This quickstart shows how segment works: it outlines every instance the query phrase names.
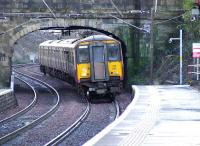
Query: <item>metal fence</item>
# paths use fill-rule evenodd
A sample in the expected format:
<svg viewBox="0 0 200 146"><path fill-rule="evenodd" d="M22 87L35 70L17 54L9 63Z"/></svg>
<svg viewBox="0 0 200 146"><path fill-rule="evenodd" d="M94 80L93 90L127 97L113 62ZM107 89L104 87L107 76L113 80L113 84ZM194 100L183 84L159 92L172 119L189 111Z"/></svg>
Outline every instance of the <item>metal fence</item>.
<svg viewBox="0 0 200 146"><path fill-rule="evenodd" d="M199 79L200 75L200 64L197 64L193 65L188 65L188 77L189 81L195 80L199 81L200 77Z"/></svg>

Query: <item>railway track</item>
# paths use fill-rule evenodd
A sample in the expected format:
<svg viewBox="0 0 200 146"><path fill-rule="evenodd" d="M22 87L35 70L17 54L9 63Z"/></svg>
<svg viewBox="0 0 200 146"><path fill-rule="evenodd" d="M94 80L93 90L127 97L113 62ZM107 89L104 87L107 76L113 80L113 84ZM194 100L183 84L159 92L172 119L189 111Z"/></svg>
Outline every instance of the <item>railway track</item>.
<svg viewBox="0 0 200 146"><path fill-rule="evenodd" d="M120 115L120 109L118 101L115 99L113 102L113 103L115 107L116 112L115 117L115 121Z"/></svg>
<svg viewBox="0 0 200 146"><path fill-rule="evenodd" d="M65 130L60 134L56 137L44 145L47 146L55 146L59 144L63 141L73 132L78 128L79 128L80 125L84 123L86 118L88 117L89 113L90 109L91 110L90 104L87 100L87 107L84 112L77 121L74 122L70 127ZM115 101L114 99L113 104L116 112L114 120L115 118L116 120L119 116L120 112L119 107L119 105L116 99Z"/></svg>
<svg viewBox="0 0 200 146"><path fill-rule="evenodd" d="M45 144L45 146L56 145L57 145L61 142L67 137L81 125L87 117L89 115L90 111L90 104L88 100L87 101L87 97L85 97L86 102L87 106L85 109L85 110L81 116L72 124L66 129L56 137L48 142L48 143ZM32 72L28 70L27 71L27 67L24 71L29 72L27 73L31 73L35 75L40 76L40 74ZM28 68L30 68L29 66Z"/></svg>
<svg viewBox="0 0 200 146"><path fill-rule="evenodd" d="M84 123L85 119L87 118L90 113L91 107L91 105L87 100L86 103L83 104L87 104L87 105L82 115L78 118L76 119L78 120L74 120L75 122L69 126L66 127L68 128L63 128L62 132L61 132L58 134L48 142L45 144L43 144L47 146L50 145L57 145L63 141L63 140L66 141L70 135L71 134L78 129L79 126ZM28 69L22 69L23 72L30 75L26 75L26 77L30 77L35 79L36 78L41 78L42 81L44 79L39 75L41 74L36 72L34 73L33 74L31 69L31 71ZM112 104L115 109L113 113L115 113L115 116L111 116L113 117L113 120L117 118L118 117L120 113L119 106L118 102L115 99ZM26 65L22 65L19 67L18 65L19 69L20 67L23 68L32 68L30 67L26 67ZM95 108L95 105L92 106ZM30 76L35 76L33 77ZM34 70L32 71L34 72ZM20 74L22 74L21 72ZM46 80L45 78L44 80ZM50 84L52 84L51 82Z"/></svg>
<svg viewBox="0 0 200 146"><path fill-rule="evenodd" d="M44 74L40 72L36 72L32 70L33 71L28 70L34 67L39 67L39 65L38 64L34 64L30 66L25 68L25 71L31 74L36 75L42 77Z"/></svg>
<svg viewBox="0 0 200 146"><path fill-rule="evenodd" d="M39 124L53 114L58 108L60 100L60 97L57 91L50 85L40 80L35 78L28 75L26 75L22 73L15 70L16 73L20 76L24 76L29 79L37 81L38 83L43 85L44 86L45 86L52 91L53 91L56 96L57 100L57 102L46 112L40 116L38 118L28 122L28 125L26 121L21 121L22 119L18 120L20 121L20 126L19 128L19 123L17 123L17 126L14 120L11 122L10 122L9 126L3 126L3 125L0 127L4 129L0 131L5 131L6 134L1 137L0 140L0 144L4 144L5 143L11 139L24 132L29 129L30 129ZM5 121L9 121L11 119L16 118L26 111L27 113L27 110L20 112L20 114L14 115L11 117L1 122L4 123ZM6 128L6 127L8 127L8 132ZM7 122L6 124L8 124ZM9 130L10 129L12 130Z"/></svg>
<svg viewBox="0 0 200 146"><path fill-rule="evenodd" d="M56 137L44 145L47 146L54 146L59 144L60 143L66 138L73 132L82 124L89 114L90 112L90 104L87 99L87 106L84 112L71 126L66 129Z"/></svg>
<svg viewBox="0 0 200 146"><path fill-rule="evenodd" d="M34 64L28 67L25 68L27 69L23 70L29 73L37 76L41 76L39 77L43 76L43 73L38 72L34 71L27 70L29 69L36 66L37 67L38 66L39 68L39 65L38 64ZM118 118L120 114L120 110L118 101L115 99L114 98L113 103L115 107L116 113L115 119L117 119Z"/></svg>
<svg viewBox="0 0 200 146"><path fill-rule="evenodd" d="M5 123L15 119L16 118L20 117L21 116L33 108L36 103L37 97L35 89L33 86L24 80L20 78L15 76L15 78L26 84L26 85L30 87L33 92L34 96L32 102L27 106L23 109L16 113L0 121L0 125L4 124Z"/></svg>

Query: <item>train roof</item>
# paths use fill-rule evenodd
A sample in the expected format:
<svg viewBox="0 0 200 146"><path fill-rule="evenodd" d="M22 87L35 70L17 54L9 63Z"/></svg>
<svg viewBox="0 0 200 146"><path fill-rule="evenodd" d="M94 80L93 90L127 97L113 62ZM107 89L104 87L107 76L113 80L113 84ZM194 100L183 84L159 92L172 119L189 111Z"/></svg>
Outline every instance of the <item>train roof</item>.
<svg viewBox="0 0 200 146"><path fill-rule="evenodd" d="M95 41L110 40L116 40L111 37L104 35L93 35L82 39L78 38L74 39L70 39L54 40L48 40L40 44L39 46L48 46L46 47L50 46L53 47L51 46L56 47L61 47L74 48L78 43L90 41Z"/></svg>
<svg viewBox="0 0 200 146"><path fill-rule="evenodd" d="M39 46L48 46L46 47L50 46L53 47L51 46L58 47L66 47L71 48L75 47L76 44L73 42L75 42L79 39L64 39L62 40L48 40L40 44Z"/></svg>
<svg viewBox="0 0 200 146"><path fill-rule="evenodd" d="M88 37L87 37L83 39L80 40L83 41L95 41L108 40L116 40L112 38L112 37L104 35L93 35Z"/></svg>

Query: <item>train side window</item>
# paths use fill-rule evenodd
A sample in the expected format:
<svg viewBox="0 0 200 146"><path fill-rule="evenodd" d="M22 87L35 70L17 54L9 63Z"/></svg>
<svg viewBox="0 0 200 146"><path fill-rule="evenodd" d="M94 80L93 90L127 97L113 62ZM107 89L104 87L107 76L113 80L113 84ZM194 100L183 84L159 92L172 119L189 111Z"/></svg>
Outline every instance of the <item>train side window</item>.
<svg viewBox="0 0 200 146"><path fill-rule="evenodd" d="M64 57L65 59L64 58L65 62L66 71L70 70L69 69L69 52L67 51L62 52L64 53Z"/></svg>
<svg viewBox="0 0 200 146"><path fill-rule="evenodd" d="M68 59L71 64L71 52L69 52L68 55Z"/></svg>
<svg viewBox="0 0 200 146"><path fill-rule="evenodd" d="M69 60L69 52L65 51L64 52L64 56L66 59L68 63Z"/></svg>
<svg viewBox="0 0 200 146"><path fill-rule="evenodd" d="M70 63L72 63L72 52L70 52Z"/></svg>
<svg viewBox="0 0 200 146"><path fill-rule="evenodd" d="M107 44L108 56L108 60L111 61L116 61L120 60L120 56L121 52L120 54L120 48L118 44L109 44L108 46Z"/></svg>
<svg viewBox="0 0 200 146"><path fill-rule="evenodd" d="M78 58L78 62L81 63L88 63L89 61L89 50L88 46L79 46L78 50L77 48L77 52L78 56L77 54Z"/></svg>
<svg viewBox="0 0 200 146"><path fill-rule="evenodd" d="M74 55L72 51L72 64L74 64Z"/></svg>

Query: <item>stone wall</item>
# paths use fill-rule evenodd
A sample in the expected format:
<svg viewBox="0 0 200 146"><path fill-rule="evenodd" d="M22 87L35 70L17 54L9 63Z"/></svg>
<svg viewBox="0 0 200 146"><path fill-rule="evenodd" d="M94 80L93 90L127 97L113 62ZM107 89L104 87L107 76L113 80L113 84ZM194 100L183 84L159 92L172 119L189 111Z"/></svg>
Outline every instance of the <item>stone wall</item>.
<svg viewBox="0 0 200 146"><path fill-rule="evenodd" d="M13 91L11 90L2 90L4 91L0 91L0 112L4 112L4 111L13 107L17 105L17 100L15 96L14 95Z"/></svg>
<svg viewBox="0 0 200 146"><path fill-rule="evenodd" d="M64 13L87 12L97 12L101 11L103 12L107 10L113 11L117 11L115 9L109 0L80 0L50 0L46 1L50 7L55 11L53 12ZM49 12L47 8L44 3L40 0L14 0L10 1L6 0L0 0L1 5L0 6L0 12ZM132 10L137 8L138 3L141 3L141 8L144 10L151 9L151 8L154 4L154 0L125 0L113 0L113 1L118 8L123 11ZM178 0L158 0L158 6L164 7L169 10L171 8L177 8L177 6L180 8L182 1Z"/></svg>
<svg viewBox="0 0 200 146"><path fill-rule="evenodd" d="M71 13L90 12L96 12L109 10L111 11L115 10L113 6L109 0L83 0L49 0L45 2L49 5L49 7L53 9L54 12L63 13ZM0 12L49 12L49 11L45 5L41 0L14 0L10 1L6 0L0 0L1 5L0 6ZM113 0L116 5L117 6L122 10L133 9L135 4L139 3L137 2L139 1L121 0Z"/></svg>
<svg viewBox="0 0 200 146"><path fill-rule="evenodd" d="M5 88L10 87L10 80L11 72L10 63L11 63L7 53L6 53L2 50L0 48L0 89L1 89Z"/></svg>

